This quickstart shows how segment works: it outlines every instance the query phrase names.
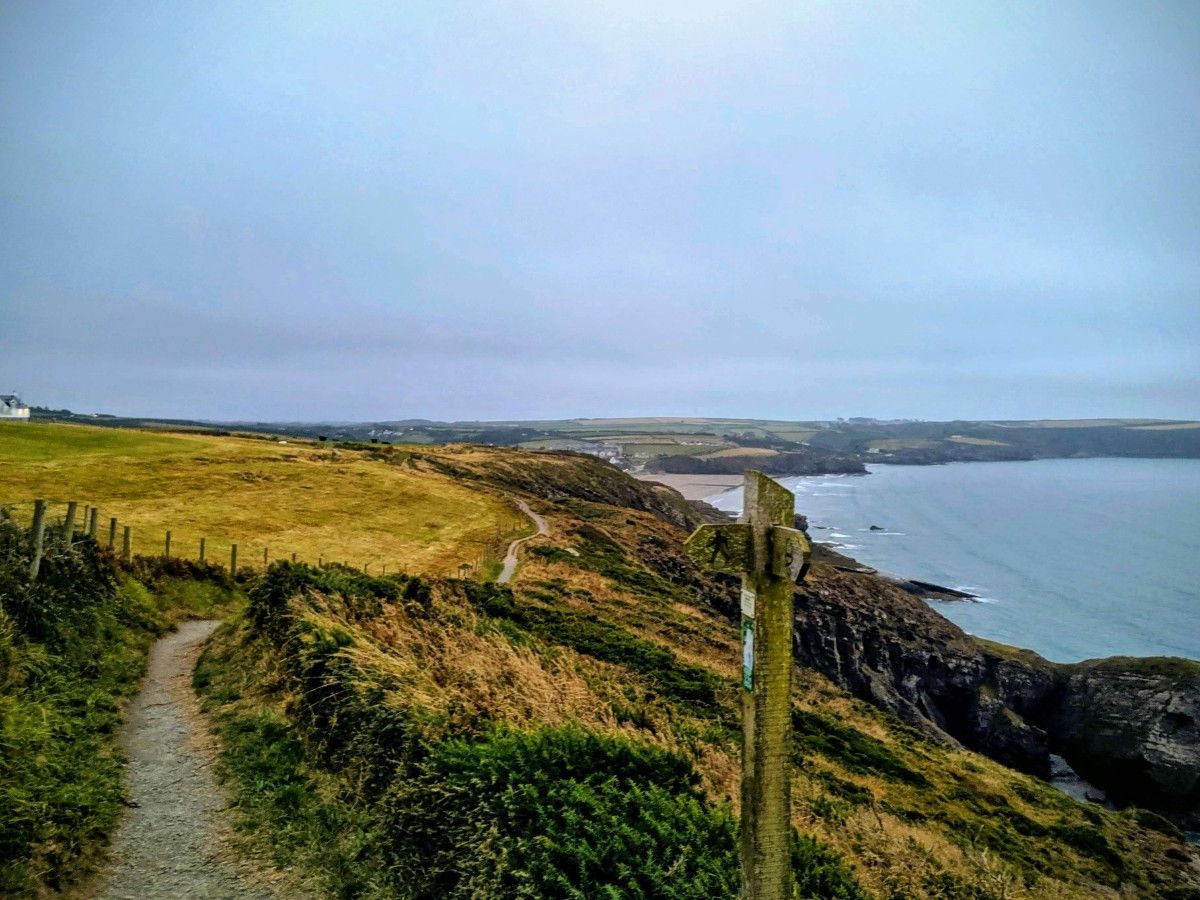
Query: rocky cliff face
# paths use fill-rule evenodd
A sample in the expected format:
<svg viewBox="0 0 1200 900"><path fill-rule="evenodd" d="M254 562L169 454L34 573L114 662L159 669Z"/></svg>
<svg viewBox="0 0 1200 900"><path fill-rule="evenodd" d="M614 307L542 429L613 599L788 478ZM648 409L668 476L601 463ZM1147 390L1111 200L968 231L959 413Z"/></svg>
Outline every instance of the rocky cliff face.
<svg viewBox="0 0 1200 900"><path fill-rule="evenodd" d="M797 594L794 651L797 659L847 689L941 739L956 742L1031 774L1048 777L1051 752L1060 753L1082 774L1117 800L1172 813L1187 823L1200 819L1200 664L1182 660L1115 659L1070 665L1054 664L1033 653L975 640L916 598L868 575L848 574L818 564Z"/></svg>
<svg viewBox="0 0 1200 900"><path fill-rule="evenodd" d="M1063 754L1078 772L1104 788L1117 801L1145 805L1148 797L1160 808L1200 822L1200 667L1182 660L1164 659L1113 658L1069 667L1062 699L1050 717L1050 731L1061 745Z"/></svg>

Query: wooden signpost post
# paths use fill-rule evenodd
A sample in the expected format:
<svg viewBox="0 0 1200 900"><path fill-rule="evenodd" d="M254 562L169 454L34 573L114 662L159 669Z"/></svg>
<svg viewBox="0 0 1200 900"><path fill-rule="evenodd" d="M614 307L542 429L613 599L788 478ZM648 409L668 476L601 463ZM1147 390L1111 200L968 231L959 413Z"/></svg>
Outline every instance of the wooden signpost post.
<svg viewBox="0 0 1200 900"><path fill-rule="evenodd" d="M747 471L744 483L744 513L737 523L701 526L688 539L684 549L700 568L742 576L741 600L743 745L741 799L741 843L742 897L746 900L788 900L792 897L790 797L793 589L806 572L811 550L804 533L794 528L794 495L760 472Z"/></svg>

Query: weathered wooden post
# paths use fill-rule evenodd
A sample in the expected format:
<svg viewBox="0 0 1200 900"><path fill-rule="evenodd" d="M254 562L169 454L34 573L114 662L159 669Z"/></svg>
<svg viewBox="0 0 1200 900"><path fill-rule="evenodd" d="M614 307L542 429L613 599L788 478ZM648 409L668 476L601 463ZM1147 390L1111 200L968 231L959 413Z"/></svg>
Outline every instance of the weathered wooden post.
<svg viewBox="0 0 1200 900"><path fill-rule="evenodd" d="M118 519L115 517L111 517L109 525L108 544L108 548L111 550L115 548L116 536L118 524Z"/></svg>
<svg viewBox="0 0 1200 900"><path fill-rule="evenodd" d="M46 502L43 498L34 501L34 512L31 527L31 533L33 544L33 556L30 567L30 577L36 579L39 573L43 552L46 506Z"/></svg>
<svg viewBox="0 0 1200 900"><path fill-rule="evenodd" d="M269 548L264 547L263 554L263 563L264 569L268 567L268 554Z"/></svg>
<svg viewBox="0 0 1200 900"><path fill-rule="evenodd" d="M99 511L97 507L91 507L88 514L87 531L89 537L94 541L97 539L98 529L98 513Z"/></svg>
<svg viewBox="0 0 1200 900"><path fill-rule="evenodd" d="M203 563L205 561L206 545L206 538L202 537L201 536L199 546L199 562Z"/></svg>
<svg viewBox="0 0 1200 900"><path fill-rule="evenodd" d="M123 561L127 563L131 562L131 527L125 525L123 535L123 542L122 557Z"/></svg>
<svg viewBox="0 0 1200 900"><path fill-rule="evenodd" d="M235 578L237 570L237 544L231 544L230 559L230 576Z"/></svg>
<svg viewBox="0 0 1200 900"><path fill-rule="evenodd" d="M68 545L72 544L73 538L74 528L77 511L77 505L76 501L68 501L66 517L64 522L63 539L64 543Z"/></svg>
<svg viewBox="0 0 1200 900"><path fill-rule="evenodd" d="M788 900L792 897L790 799L793 586L805 575L810 548L803 533L794 528L794 495L760 472L747 471L744 482L744 514L736 524L700 526L689 538L685 547L690 558L703 569L742 575L741 600L743 745L741 799L741 841L742 897L748 900Z"/></svg>
<svg viewBox="0 0 1200 900"><path fill-rule="evenodd" d="M171 551L171 531L167 530L165 534L164 549L164 558L169 560Z"/></svg>
<svg viewBox="0 0 1200 900"><path fill-rule="evenodd" d="M291 562L294 563L297 561L297 555L294 551L291 555Z"/></svg>

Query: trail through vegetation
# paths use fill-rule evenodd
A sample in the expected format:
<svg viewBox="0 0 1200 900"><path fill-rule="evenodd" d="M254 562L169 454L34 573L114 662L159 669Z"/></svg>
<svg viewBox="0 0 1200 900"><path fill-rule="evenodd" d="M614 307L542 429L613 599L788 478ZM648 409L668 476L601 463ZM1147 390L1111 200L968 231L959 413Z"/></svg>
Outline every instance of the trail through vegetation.
<svg viewBox="0 0 1200 900"><path fill-rule="evenodd" d="M142 689L130 705L122 743L128 756L127 781L131 811L117 832L111 851L113 863L109 876L97 895L100 900L146 900L192 896L211 898L271 898L296 895L293 889L283 894L274 883L279 878L248 867L231 852L226 839L225 802L211 772L215 750L198 714L198 705L191 687L191 672L202 643L221 624L217 620L188 621L152 647L147 675Z"/></svg>
<svg viewBox="0 0 1200 900"><path fill-rule="evenodd" d="M537 533L511 541L504 561L503 569L497 579L498 583L507 583L515 573L518 562L518 552L521 545L535 537L548 535L549 529L546 520L532 510L524 500L516 500L517 504L520 508L533 522L537 528Z"/></svg>

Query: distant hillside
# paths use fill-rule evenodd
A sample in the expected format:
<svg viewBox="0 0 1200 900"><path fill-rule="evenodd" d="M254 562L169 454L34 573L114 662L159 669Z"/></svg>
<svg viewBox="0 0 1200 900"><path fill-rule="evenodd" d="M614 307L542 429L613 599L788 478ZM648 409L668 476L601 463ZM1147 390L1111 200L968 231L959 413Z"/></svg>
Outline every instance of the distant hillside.
<svg viewBox="0 0 1200 900"><path fill-rule="evenodd" d="M538 449L570 448L606 458L625 469L698 474L737 474L753 466L775 475L791 475L863 472L865 464L880 463L924 465L963 461L1002 461L1099 456L1200 458L1200 422L1135 419L922 422L863 419L824 421L688 418L588 419L547 421L443 422L416 420L352 423L255 422L214 423L91 416L33 408L34 419L142 428L169 428L301 437L319 441L435 445L470 443Z"/></svg>

